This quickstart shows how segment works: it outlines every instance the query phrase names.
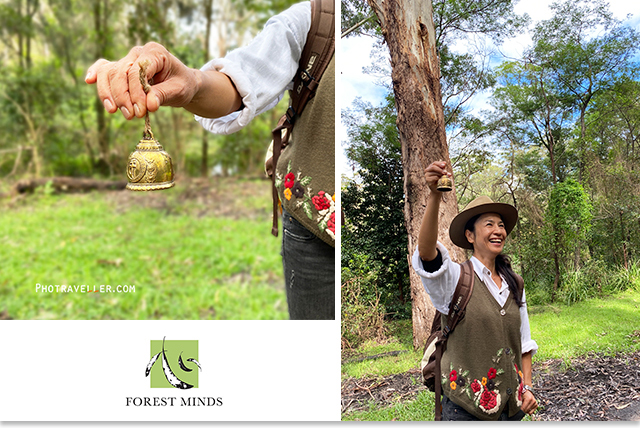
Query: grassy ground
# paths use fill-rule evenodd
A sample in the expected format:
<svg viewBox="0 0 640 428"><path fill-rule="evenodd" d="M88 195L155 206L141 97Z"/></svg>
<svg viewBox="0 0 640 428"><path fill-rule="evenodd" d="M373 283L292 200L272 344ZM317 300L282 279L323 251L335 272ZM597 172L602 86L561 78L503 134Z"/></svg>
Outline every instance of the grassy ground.
<svg viewBox="0 0 640 428"><path fill-rule="evenodd" d="M640 350L640 326L638 314L640 310L640 290L629 290L622 293L602 299L589 300L570 306L549 306L529 308L530 322L533 337L538 344L539 349L533 360L535 364L553 358L564 358L568 367L572 358L595 352L610 354ZM391 351L406 351L400 355L342 364L342 378L382 377L405 372L418 367L423 354L412 350L412 333L410 321L390 322L390 332L385 343L377 344L369 341L355 351L360 355L376 355ZM433 420L433 394L423 390L415 400L382 407L371 405L369 410L343 414L343 420L365 420L369 421L392 420Z"/></svg>
<svg viewBox="0 0 640 428"><path fill-rule="evenodd" d="M67 195L52 195L45 191L18 200L0 201L0 310L15 319L283 319L288 318L282 276L279 240L271 236L269 181L219 180L196 185L179 182L174 189L153 193L113 192ZM119 285L135 285L135 293L44 293L36 291L37 284L48 285L110 285L114 289Z"/></svg>

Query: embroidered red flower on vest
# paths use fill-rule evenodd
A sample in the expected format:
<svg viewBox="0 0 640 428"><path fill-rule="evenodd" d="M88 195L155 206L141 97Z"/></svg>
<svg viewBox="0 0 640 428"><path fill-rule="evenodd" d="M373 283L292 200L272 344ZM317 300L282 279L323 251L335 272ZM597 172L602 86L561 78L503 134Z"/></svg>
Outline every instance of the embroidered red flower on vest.
<svg viewBox="0 0 640 428"><path fill-rule="evenodd" d="M289 172L289 173L285 175L284 182L284 187L290 189L294 186L295 179L295 175L291 172Z"/></svg>
<svg viewBox="0 0 640 428"><path fill-rule="evenodd" d="M487 375L488 379L494 379L496 376L496 372L497 372L495 368L490 368Z"/></svg>
<svg viewBox="0 0 640 428"><path fill-rule="evenodd" d="M479 392L482 390L482 386L478 380L477 379L473 379L475 380L470 384L471 388L474 393L474 394Z"/></svg>
<svg viewBox="0 0 640 428"><path fill-rule="evenodd" d="M331 232L335 233L335 212L332 212L330 218L327 223L327 227Z"/></svg>
<svg viewBox="0 0 640 428"><path fill-rule="evenodd" d="M479 405L486 410L489 411L495 408L498 404L498 396L496 392L490 391L485 389L480 398Z"/></svg>
<svg viewBox="0 0 640 428"><path fill-rule="evenodd" d="M329 199L325 196L325 192L323 191L319 191L317 196L312 197L312 201L316 209L316 210L320 211L323 210L328 209L331 207L331 203Z"/></svg>
<svg viewBox="0 0 640 428"><path fill-rule="evenodd" d="M450 372L449 379L452 383L453 382L457 380L457 374L456 370L453 370Z"/></svg>

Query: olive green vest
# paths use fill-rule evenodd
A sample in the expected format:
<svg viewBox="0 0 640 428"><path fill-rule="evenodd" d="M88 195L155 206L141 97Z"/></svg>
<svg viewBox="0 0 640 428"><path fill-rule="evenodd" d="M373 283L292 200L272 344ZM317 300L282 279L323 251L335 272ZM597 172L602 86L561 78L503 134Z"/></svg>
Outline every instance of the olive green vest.
<svg viewBox="0 0 640 428"><path fill-rule="evenodd" d="M519 411L522 403L523 386L521 340L520 328L521 320L518 306L511 295L502 308L475 273L473 291L464 316L448 339L447 346L442 358L441 373L444 395L473 415L483 420L497 420L508 404L508 412L510 417Z"/></svg>
<svg viewBox="0 0 640 428"><path fill-rule="evenodd" d="M284 209L300 222L309 230L328 244L335 247L335 71L334 58L332 58L323 75L314 97L307 104L301 116L297 119L287 146L281 153L277 163L275 184Z"/></svg>

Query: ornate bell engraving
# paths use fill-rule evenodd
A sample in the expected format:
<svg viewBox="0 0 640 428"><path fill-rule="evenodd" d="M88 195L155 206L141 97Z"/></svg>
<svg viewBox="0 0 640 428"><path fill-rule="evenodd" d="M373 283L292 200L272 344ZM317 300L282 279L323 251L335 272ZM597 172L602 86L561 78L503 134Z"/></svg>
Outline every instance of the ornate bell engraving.
<svg viewBox="0 0 640 428"><path fill-rule="evenodd" d="M128 185L125 187L130 190L145 191L167 189L174 186L174 175L172 161L171 157L155 139L142 139L138 144L135 151L130 154L127 169Z"/></svg>
<svg viewBox="0 0 640 428"><path fill-rule="evenodd" d="M127 189L137 191L147 191L167 189L174 186L174 174L172 160L170 156L154 137L150 127L149 112L147 111L145 119L145 129L142 140L137 144L135 151L130 154L127 167L127 174L128 180ZM146 60L140 64L140 80L146 94L150 88L145 78L146 67L150 64Z"/></svg>
<svg viewBox="0 0 640 428"><path fill-rule="evenodd" d="M452 180L446 175L444 175L438 180L437 185L437 190L441 192L448 192L452 190Z"/></svg>

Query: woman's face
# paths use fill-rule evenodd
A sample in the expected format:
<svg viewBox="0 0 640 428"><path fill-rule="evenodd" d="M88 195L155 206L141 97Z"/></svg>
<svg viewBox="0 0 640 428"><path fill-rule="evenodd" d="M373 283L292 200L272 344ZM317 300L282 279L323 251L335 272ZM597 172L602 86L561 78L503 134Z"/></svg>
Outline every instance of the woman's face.
<svg viewBox="0 0 640 428"><path fill-rule="evenodd" d="M474 247L474 254L483 255L486 257L494 258L502 252L507 235L504 223L500 215L493 213L486 213L478 217L474 224L474 231L465 230L465 233L468 240Z"/></svg>

